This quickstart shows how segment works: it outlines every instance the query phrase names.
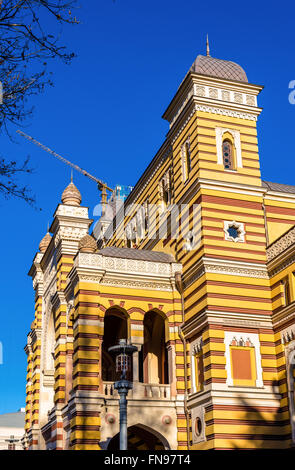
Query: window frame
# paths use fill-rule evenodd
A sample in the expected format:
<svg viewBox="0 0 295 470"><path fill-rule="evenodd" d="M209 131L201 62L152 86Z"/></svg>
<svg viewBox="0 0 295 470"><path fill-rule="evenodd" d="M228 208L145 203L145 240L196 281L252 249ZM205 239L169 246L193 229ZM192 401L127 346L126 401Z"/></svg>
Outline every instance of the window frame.
<svg viewBox="0 0 295 470"><path fill-rule="evenodd" d="M191 394L199 393L204 390L205 382L204 358L203 355L203 342L202 337L200 337L191 343L191 356L190 354L191 359ZM199 377L197 363L197 358L203 360L203 382L199 383L198 379Z"/></svg>
<svg viewBox="0 0 295 470"><path fill-rule="evenodd" d="M260 348L259 333L251 333L236 331L226 331L224 340L225 344L226 369L227 373L227 377L226 384L230 387L241 387L264 388L263 380ZM232 371L231 354L230 347L232 342L234 338L237 338L239 343L240 340L244 341L244 345L249 340L254 348L255 354L256 377L254 385L236 384L234 383L234 379L232 375Z"/></svg>
<svg viewBox="0 0 295 470"><path fill-rule="evenodd" d="M256 367L255 354L255 350L254 346L240 346L230 345L230 350L231 370L231 374L234 386L250 386L255 387L256 383L257 376ZM233 360L232 351L234 351L235 350L250 351L250 359L251 375L251 379L246 379L236 378L234 377L233 368Z"/></svg>
<svg viewBox="0 0 295 470"><path fill-rule="evenodd" d="M234 146L232 140L227 137L222 140L222 149L223 165L225 170L227 170L232 171L236 169L235 167L235 163ZM228 158L229 160L229 167L227 168L226 169L225 154L224 146L226 143L230 145L230 154Z"/></svg>
<svg viewBox="0 0 295 470"><path fill-rule="evenodd" d="M233 129L227 128L217 127L215 128L216 138L217 162L217 164L223 165L223 141L228 139L232 142L234 153L234 169L225 169L225 171L230 172L237 172L241 168L243 168L241 148L241 144L240 131Z"/></svg>
<svg viewBox="0 0 295 470"><path fill-rule="evenodd" d="M182 165L182 175L183 183L186 183L190 178L191 171L192 167L191 153L190 144L190 138L188 137L184 142L182 145L181 149Z"/></svg>

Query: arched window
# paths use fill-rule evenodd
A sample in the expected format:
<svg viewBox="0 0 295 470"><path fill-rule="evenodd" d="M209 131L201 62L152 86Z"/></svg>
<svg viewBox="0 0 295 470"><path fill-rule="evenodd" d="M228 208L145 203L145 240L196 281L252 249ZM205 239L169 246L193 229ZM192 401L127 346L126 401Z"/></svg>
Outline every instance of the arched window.
<svg viewBox="0 0 295 470"><path fill-rule="evenodd" d="M172 172L171 167L164 175L160 182L160 197L164 207L168 207L171 203L172 197Z"/></svg>
<svg viewBox="0 0 295 470"><path fill-rule="evenodd" d="M234 168L234 157L233 146L230 140L229 139L225 139L222 144L222 151L224 168L226 169L233 170Z"/></svg>

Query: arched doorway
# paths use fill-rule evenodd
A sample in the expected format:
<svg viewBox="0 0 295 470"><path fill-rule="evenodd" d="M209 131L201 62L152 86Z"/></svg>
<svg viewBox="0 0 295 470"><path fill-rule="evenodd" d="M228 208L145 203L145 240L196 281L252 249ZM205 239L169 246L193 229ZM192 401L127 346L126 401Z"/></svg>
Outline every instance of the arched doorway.
<svg viewBox="0 0 295 470"><path fill-rule="evenodd" d="M166 439L157 432L153 430L142 425L136 425L128 428L127 443L127 450L166 450L170 448L170 447ZM119 432L111 439L106 450L110 451L114 451L119 449Z"/></svg>
<svg viewBox="0 0 295 470"><path fill-rule="evenodd" d="M108 352L108 348L118 343L119 339L127 339L128 335L128 331L127 314L123 311L118 308L112 308L107 310L104 319L104 334L102 346L102 381L114 381L118 379L116 372L115 359L114 355Z"/></svg>
<svg viewBox="0 0 295 470"><path fill-rule="evenodd" d="M150 311L145 314L144 321L144 334L143 357L143 379L144 383L167 384L169 383L168 378L168 357L165 336L165 320L157 311Z"/></svg>

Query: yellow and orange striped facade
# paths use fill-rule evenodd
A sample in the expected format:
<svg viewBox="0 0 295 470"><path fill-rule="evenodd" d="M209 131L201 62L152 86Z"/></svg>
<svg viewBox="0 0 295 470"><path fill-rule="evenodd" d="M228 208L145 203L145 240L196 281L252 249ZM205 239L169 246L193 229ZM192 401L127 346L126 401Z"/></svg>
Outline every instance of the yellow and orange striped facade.
<svg viewBox="0 0 295 470"><path fill-rule="evenodd" d="M35 319L31 326L26 351L28 356L26 434L27 449L115 449L119 430L118 397L113 387L112 362L105 349L122 334L139 348L133 359L133 388L128 399L129 449L286 449L292 447L295 439L294 418L295 308L295 187L261 181L256 124L261 111L256 102L262 87L245 81L190 71L186 76L163 116L171 125L165 141L125 202L124 213L116 227L111 223L95 249L82 243L91 224L86 207L65 201L57 207L50 231L52 235L45 250L36 254L31 271L36 296ZM149 207L149 226L141 230L134 230L141 208Z"/></svg>

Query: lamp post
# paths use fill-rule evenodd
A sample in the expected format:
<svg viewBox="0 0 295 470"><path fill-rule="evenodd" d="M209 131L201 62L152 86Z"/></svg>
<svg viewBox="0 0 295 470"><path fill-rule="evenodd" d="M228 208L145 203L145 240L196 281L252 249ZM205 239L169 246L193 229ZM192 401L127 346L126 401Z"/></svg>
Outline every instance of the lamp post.
<svg viewBox="0 0 295 470"><path fill-rule="evenodd" d="M115 382L114 387L118 391L120 398L119 406L120 408L120 450L127 450L127 395L129 390L132 389L132 383L126 378L127 372L131 371L131 362L132 354L137 351L137 347L133 345L127 343L126 339L120 339L119 344L108 348L108 351L116 354L116 372L121 372L120 380Z"/></svg>

